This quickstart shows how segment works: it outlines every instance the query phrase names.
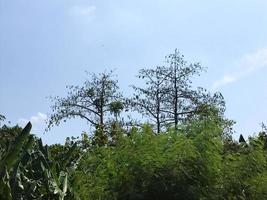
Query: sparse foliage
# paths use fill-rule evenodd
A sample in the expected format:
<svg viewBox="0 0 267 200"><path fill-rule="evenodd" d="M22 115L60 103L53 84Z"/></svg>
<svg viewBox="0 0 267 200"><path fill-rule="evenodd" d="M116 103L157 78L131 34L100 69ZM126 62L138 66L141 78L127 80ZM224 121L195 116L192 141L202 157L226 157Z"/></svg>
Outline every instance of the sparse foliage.
<svg viewBox="0 0 267 200"><path fill-rule="evenodd" d="M149 117L156 125L158 134L162 127L168 125L173 125L176 130L180 122L202 115L215 109L212 108L215 108L223 114L225 105L223 97L220 93L215 93L213 96L204 89L200 87L194 89L192 85L192 78L195 76L199 76L201 71L203 71L203 67L198 63L189 64L184 60L184 56L177 50L166 57L166 66L158 66L154 69L143 69L139 71L138 77L145 80L146 87L141 87L131 86L136 92L130 100L133 109Z"/></svg>
<svg viewBox="0 0 267 200"><path fill-rule="evenodd" d="M164 107L164 103L166 100L166 82L168 71L163 67L157 66L156 69L142 69L139 71L138 78L145 80L145 83L147 87L143 88L139 87L133 85L132 87L135 91L135 92L132 98L128 100L129 103L134 110L140 113L145 115L156 124L157 133L161 132L162 125L165 121L165 115L162 111Z"/></svg>
<svg viewBox="0 0 267 200"><path fill-rule="evenodd" d="M119 93L118 81L114 79L112 71L108 73L90 74L89 80L85 81L82 87L76 86L68 86L67 88L69 89L68 96L64 98L58 97L53 98L54 103L52 107L53 112L50 117L48 124L48 128L50 128L54 125L58 125L62 121L64 121L68 119L77 117L86 120L101 136L99 137L106 137L107 132L108 122L112 121L112 115L114 115L116 121L118 119L119 115L123 108L122 96L120 92Z"/></svg>

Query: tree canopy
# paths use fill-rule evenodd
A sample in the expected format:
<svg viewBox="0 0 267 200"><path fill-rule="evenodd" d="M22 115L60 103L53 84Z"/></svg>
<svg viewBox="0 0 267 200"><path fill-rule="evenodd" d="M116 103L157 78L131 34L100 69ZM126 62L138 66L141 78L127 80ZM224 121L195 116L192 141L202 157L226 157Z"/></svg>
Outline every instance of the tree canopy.
<svg viewBox="0 0 267 200"><path fill-rule="evenodd" d="M53 102L52 109L53 113L51 114L50 119L48 123L48 128L50 128L54 125L59 125L59 123L68 119L78 117L85 120L95 129L103 136L104 132L106 132L109 125L110 121L118 120L118 116L123 109L122 95L119 91L118 82L113 76L113 71L96 74L89 74L89 79L84 82L83 86L67 86L68 90L69 89L67 97L56 97L52 98Z"/></svg>
<svg viewBox="0 0 267 200"><path fill-rule="evenodd" d="M133 96L129 101L133 108L135 110L149 117L156 125L157 132L159 133L162 127L166 127L173 125L176 129L181 122L213 110L210 108L216 108L223 114L225 107L223 96L219 93L212 95L203 88L199 87L195 89L192 85L192 78L195 76L199 76L201 71L204 69L199 63L188 63L184 60L184 56L176 49L174 53L166 56L166 65L156 67L151 69L149 68L140 70L137 77L145 81L145 86L141 87L132 86L135 92Z"/></svg>

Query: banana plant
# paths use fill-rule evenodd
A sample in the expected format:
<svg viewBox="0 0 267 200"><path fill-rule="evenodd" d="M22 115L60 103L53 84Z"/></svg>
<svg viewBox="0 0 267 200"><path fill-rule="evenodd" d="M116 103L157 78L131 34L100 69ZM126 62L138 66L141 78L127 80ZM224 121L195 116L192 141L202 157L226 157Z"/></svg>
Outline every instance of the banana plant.
<svg viewBox="0 0 267 200"><path fill-rule="evenodd" d="M10 183L10 175L12 171L15 166L17 165L15 164L20 162L22 158L22 147L25 146L25 148L31 148L32 143L33 139L32 135L30 135L30 131L32 126L30 122L29 122L22 131L15 139L15 140L13 144L9 143L8 148L4 151L4 155L0 159L0 194L1 199L8 199L6 200L12 199L12 193Z"/></svg>
<svg viewBox="0 0 267 200"><path fill-rule="evenodd" d="M70 174L73 169L71 156L77 145L70 147L64 156L64 162L60 163L52 159L48 146L43 144L41 139L34 137L30 132L32 126L30 121L21 132L15 137L14 141L9 143L8 147L2 151L0 162L0 199L6 200L19 199L45 199L49 200L56 199L62 200L67 199L79 199L75 192L71 186L70 178Z"/></svg>
<svg viewBox="0 0 267 200"><path fill-rule="evenodd" d="M59 200L64 200L68 193L68 191L73 191L69 188L71 187L68 180L69 173L65 165L63 166L59 166L59 163L55 161L52 162L51 154L50 153L47 146L48 145L44 146L41 140L40 138L38 141L38 158L40 166L38 168L42 170L45 180L46 188L49 188L49 192L53 194L58 196ZM71 148L69 152L72 150Z"/></svg>

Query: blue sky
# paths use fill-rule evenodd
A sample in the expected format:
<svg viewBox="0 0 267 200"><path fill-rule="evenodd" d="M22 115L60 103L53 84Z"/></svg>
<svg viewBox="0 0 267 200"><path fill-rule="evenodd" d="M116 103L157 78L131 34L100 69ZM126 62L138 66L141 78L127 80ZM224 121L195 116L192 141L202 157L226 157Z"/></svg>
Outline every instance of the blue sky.
<svg viewBox="0 0 267 200"><path fill-rule="evenodd" d="M190 0L185 1L173 0L137 0L133 1L117 0L99 0L95 1L85 0L0 0L0 113L5 115L12 123L24 124L27 120L31 120L34 126L33 131L47 142L62 142L66 136L79 135L83 130L87 130L87 123L73 120L43 135L44 121L49 113L51 102L45 97L57 95L62 96L66 94L65 86L72 84L77 85L82 83L86 77L85 71L94 72L101 72L106 69L116 69L122 91L128 91L128 86L137 82L134 76L142 67L152 67L163 63L165 55L173 52L176 47L185 55L185 59L189 61L198 61L208 69L195 83L212 91L221 91L226 100L227 109L226 116L237 121L235 128L237 134L251 135L260 129L260 122L267 122L267 0L206 0L202 1Z"/></svg>

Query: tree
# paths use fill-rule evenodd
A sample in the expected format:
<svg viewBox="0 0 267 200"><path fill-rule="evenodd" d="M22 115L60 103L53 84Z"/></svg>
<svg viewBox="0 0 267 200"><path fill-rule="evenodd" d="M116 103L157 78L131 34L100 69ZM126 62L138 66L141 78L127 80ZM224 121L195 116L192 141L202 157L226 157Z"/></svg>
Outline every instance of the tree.
<svg viewBox="0 0 267 200"><path fill-rule="evenodd" d="M103 134L107 127L107 123L112 117L112 115L115 115L116 119L123 108L123 104L121 98L122 96L120 92L118 92L118 81L113 79L113 72L111 71L108 73L90 74L90 79L84 82L83 87L75 86L67 86L68 90L69 88L68 96L64 98L56 97L53 98L54 105L52 107L53 112L50 117L48 124L48 129L54 125L58 125L62 120L66 121L68 119L78 117L85 120L96 129Z"/></svg>
<svg viewBox="0 0 267 200"><path fill-rule="evenodd" d="M174 53L167 56L168 69L167 80L167 94L164 111L162 112L166 113L166 121L169 121L170 123L174 123L175 129L177 129L178 123L182 121L198 115L202 115L211 111L216 107L219 111L224 112L224 101L223 97L220 93L216 93L212 95L206 91L206 89L199 87L195 90L192 86L192 78L195 76L199 76L204 69L199 63L193 63L189 64L184 60L184 56L176 49Z"/></svg>
<svg viewBox="0 0 267 200"><path fill-rule="evenodd" d="M133 110L137 111L149 117L152 121L156 123L157 134L161 131L161 127L164 122L165 115L162 112L163 106L166 96L166 78L167 78L166 74L168 74L168 73L164 67L157 66L156 69L142 69L139 71L138 78L144 79L147 86L148 87L144 88L137 87L133 85L131 86L135 91L134 96L129 100L131 107L132 105ZM165 71L164 73L162 72Z"/></svg>
<svg viewBox="0 0 267 200"><path fill-rule="evenodd" d="M3 123L3 126L1 123L2 120L4 122L6 118L2 115L0 115L0 158L1 158L4 152L9 146L10 143L14 142L15 139L22 130L22 128L17 125L13 126L10 126L10 122L8 122L8 124Z"/></svg>
<svg viewBox="0 0 267 200"><path fill-rule="evenodd" d="M205 69L198 63L189 64L184 60L184 56L176 49L174 53L167 56L166 59L167 66L159 66L154 69L144 69L140 70L138 77L145 80L147 87L140 87L132 86L135 91L134 97L131 100L131 104L135 110L150 117L156 122L157 130L159 133L161 126L171 124L177 129L179 122L210 112L215 106L220 112L224 112L224 101L223 97L219 92L212 95L199 86L196 90L192 86L192 78L199 75Z"/></svg>
<svg viewBox="0 0 267 200"><path fill-rule="evenodd" d="M0 122L5 120L6 119L5 116L0 114ZM1 124L0 123L0 125L1 125Z"/></svg>

